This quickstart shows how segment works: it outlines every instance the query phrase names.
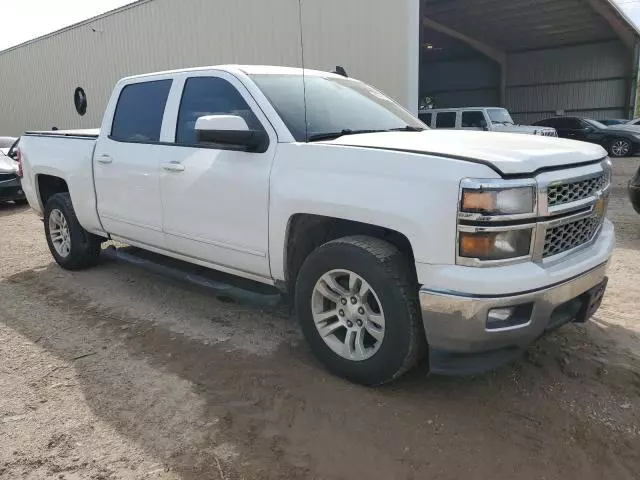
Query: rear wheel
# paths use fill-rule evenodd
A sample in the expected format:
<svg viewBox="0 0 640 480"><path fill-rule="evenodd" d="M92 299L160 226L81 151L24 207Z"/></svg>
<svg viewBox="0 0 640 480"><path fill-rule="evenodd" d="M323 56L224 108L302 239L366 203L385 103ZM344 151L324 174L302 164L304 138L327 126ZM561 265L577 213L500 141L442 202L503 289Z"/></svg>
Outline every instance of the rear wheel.
<svg viewBox="0 0 640 480"><path fill-rule="evenodd" d="M633 151L633 147L632 143L628 140L624 138L616 138L611 142L609 150L609 154L613 157L625 157L631 155Z"/></svg>
<svg viewBox="0 0 640 480"><path fill-rule="evenodd" d="M97 264L101 249L101 239L83 229L77 219L68 193L59 193L50 197L46 205L44 219L45 233L50 251L58 264L65 269L72 270L84 269Z"/></svg>
<svg viewBox="0 0 640 480"><path fill-rule="evenodd" d="M367 385L378 385L394 380L415 365L427 349L418 302L418 286L408 260L392 245L376 238L363 236L355 236L338 239L321 246L306 259L299 273L296 286L296 309L303 333L313 353L331 372L355 382Z"/></svg>
<svg viewBox="0 0 640 480"><path fill-rule="evenodd" d="M19 206L23 206L28 204L28 201L25 199L17 199L19 200L14 200L14 204Z"/></svg>

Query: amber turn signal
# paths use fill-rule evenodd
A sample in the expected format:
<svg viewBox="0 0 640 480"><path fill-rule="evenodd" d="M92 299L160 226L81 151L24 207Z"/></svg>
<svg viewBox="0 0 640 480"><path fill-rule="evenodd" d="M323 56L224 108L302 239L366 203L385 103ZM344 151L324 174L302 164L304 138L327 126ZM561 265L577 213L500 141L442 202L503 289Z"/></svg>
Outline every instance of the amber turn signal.
<svg viewBox="0 0 640 480"><path fill-rule="evenodd" d="M494 246L495 240L495 234L482 234L466 233L462 232L460 235L460 251L462 255L466 257L485 258L490 256Z"/></svg>

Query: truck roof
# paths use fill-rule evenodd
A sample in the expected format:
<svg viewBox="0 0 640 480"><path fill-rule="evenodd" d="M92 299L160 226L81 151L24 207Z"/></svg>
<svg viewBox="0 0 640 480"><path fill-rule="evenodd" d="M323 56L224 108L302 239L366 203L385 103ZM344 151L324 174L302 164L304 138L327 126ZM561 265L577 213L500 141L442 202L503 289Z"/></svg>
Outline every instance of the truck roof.
<svg viewBox="0 0 640 480"><path fill-rule="evenodd" d="M296 67L273 66L261 65L249 65L230 64L226 65L219 65L196 67L155 72L126 77L121 80L125 81L154 76L176 74L188 72L196 72L210 70L217 70L226 71L232 73L237 72L241 72L248 75L302 75L303 69ZM307 76L330 76L338 78L346 78L339 75L325 71L309 69L304 68L304 74Z"/></svg>

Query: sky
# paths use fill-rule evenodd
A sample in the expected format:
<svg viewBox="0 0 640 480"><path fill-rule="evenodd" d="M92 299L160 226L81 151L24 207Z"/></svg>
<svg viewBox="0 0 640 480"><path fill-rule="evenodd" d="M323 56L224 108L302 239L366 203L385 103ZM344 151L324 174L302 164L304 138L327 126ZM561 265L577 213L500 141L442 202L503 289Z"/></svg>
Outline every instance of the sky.
<svg viewBox="0 0 640 480"><path fill-rule="evenodd" d="M2 15L2 23L0 27L0 51L13 46L111 10L133 2L135 0L4 0L0 11ZM615 0L636 24L640 26L640 0Z"/></svg>
<svg viewBox="0 0 640 480"><path fill-rule="evenodd" d="M133 2L135 0L2 0L0 10L2 21L0 25L0 51L10 47L38 37Z"/></svg>

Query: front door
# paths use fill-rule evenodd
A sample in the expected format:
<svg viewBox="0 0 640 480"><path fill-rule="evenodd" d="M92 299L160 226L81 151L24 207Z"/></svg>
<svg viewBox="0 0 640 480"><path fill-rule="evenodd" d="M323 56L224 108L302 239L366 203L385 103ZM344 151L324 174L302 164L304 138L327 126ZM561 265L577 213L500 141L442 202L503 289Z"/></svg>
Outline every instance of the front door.
<svg viewBox="0 0 640 480"><path fill-rule="evenodd" d="M270 277L268 258L268 233L269 177L277 143L275 132L241 82L231 75L223 72L215 74L209 72L203 75L195 73L184 79L184 86L177 108L177 123L172 138L174 145L166 148L171 149L171 163L161 167L160 181L163 204L163 226L167 248L172 251L207 262L262 277ZM264 153L252 153L198 143L194 127L198 117L214 114L238 115L245 119L250 128L266 130L270 138L269 146Z"/></svg>
<svg viewBox="0 0 640 480"><path fill-rule="evenodd" d="M163 147L159 143L165 108L172 83L170 79L127 84L120 93L110 130L101 132L94 155L94 173L97 201L97 209L104 228L110 234L140 243L157 247L164 247L164 235L162 231L162 212L159 177L159 168Z"/></svg>

